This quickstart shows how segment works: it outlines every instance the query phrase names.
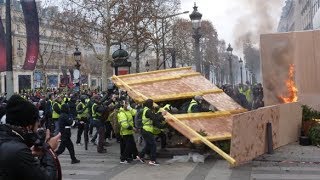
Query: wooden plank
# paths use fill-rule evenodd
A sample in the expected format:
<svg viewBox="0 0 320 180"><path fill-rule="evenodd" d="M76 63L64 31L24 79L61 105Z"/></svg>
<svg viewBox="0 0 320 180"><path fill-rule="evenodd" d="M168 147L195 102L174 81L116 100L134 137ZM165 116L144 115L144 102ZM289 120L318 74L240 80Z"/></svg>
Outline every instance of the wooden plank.
<svg viewBox="0 0 320 180"><path fill-rule="evenodd" d="M186 70L190 70L193 68L191 67L182 67L180 68L175 68L160 70L154 71L144 72L133 74L129 74L118 76L119 78L123 78L132 77L151 74L156 74L166 72L175 71Z"/></svg>
<svg viewBox="0 0 320 180"><path fill-rule="evenodd" d="M223 90L219 89L214 89L210 90L206 90L197 92L179 93L168 94L164 95L152 96L151 99L152 99L156 102L165 101L174 100L185 99L192 98L197 95L215 94L216 93L223 93Z"/></svg>
<svg viewBox="0 0 320 180"><path fill-rule="evenodd" d="M181 74L183 75L168 76L164 76L156 78L146 79L141 79L130 81L125 82L129 85L145 84L158 82L162 81L166 81L180 79L184 77L198 76L201 75L200 73L196 72L191 72L193 73Z"/></svg>
<svg viewBox="0 0 320 180"><path fill-rule="evenodd" d="M240 109L242 110L225 111L207 112L197 113L179 114L173 115L177 118L181 120L189 120L203 118L215 118L220 117L231 116L232 114L236 114L246 112L248 111L245 109ZM215 119L211 119L213 120Z"/></svg>
<svg viewBox="0 0 320 180"><path fill-rule="evenodd" d="M197 113L180 114L173 115L177 118L181 120L200 119L198 118L214 118L219 117L230 116L231 114L230 112L224 111L219 111L217 112L213 112Z"/></svg>
<svg viewBox="0 0 320 180"><path fill-rule="evenodd" d="M232 165L234 165L236 163L235 159L231 157L231 156L227 154L223 151L208 140L204 137L202 136L194 130L171 114L169 112L166 116L166 119L168 119L172 120L176 123L181 127L188 131L190 134L195 136L200 139L200 141L207 145L208 146L213 150L223 157L225 159Z"/></svg>
<svg viewBox="0 0 320 180"><path fill-rule="evenodd" d="M226 134L218 136L205 136L205 138L211 142L215 141L230 140L232 137L231 133ZM193 143L197 144L201 143L201 140L198 138L192 138L189 140Z"/></svg>

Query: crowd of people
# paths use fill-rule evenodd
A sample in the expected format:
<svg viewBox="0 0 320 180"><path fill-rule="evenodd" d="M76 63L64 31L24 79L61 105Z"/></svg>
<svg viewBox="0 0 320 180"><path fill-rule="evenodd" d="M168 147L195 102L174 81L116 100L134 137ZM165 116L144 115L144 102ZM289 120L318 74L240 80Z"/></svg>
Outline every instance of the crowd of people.
<svg viewBox="0 0 320 180"><path fill-rule="evenodd" d="M74 148L74 144L71 138L71 128L77 128L77 134L75 143L80 146L84 144L84 147L87 151L89 143L97 146L97 153L107 153L107 147L111 145L110 141L113 137L120 145L120 164L128 164L134 161L139 161L146 164L145 155L148 154L150 159L148 165L160 165L157 161L157 141L160 139L162 149L166 148L167 137L169 137L170 129L167 125L164 117L168 111L173 114L184 113L190 113L216 111L217 109L205 101L202 96L196 96L190 100L161 103L156 107L152 99L148 99L142 104L137 104L123 91L115 89L111 91L99 93L94 91L86 91L79 93L66 93L62 91L23 93L19 95L13 95L8 101L5 96L0 99L0 115L1 119L0 132L0 161L3 162L0 166L1 174L5 173L5 175L14 179L57 179L51 177L61 177L61 171L58 156L68 149L72 164L80 163L80 160L76 158L76 154ZM263 93L261 83L254 86L240 85L235 87L227 85L221 87L228 95L245 108L249 109L254 109L263 106ZM139 135L138 141L144 140L144 148L139 152L136 143L134 133ZM14 168L17 167L21 173L15 173ZM33 158L36 155L37 159Z"/></svg>
<svg viewBox="0 0 320 180"><path fill-rule="evenodd" d="M247 81L246 84L240 84L232 86L233 85L228 84L222 85L221 88L224 92L239 104L246 109L251 110L257 109L261 107L264 107L264 103L263 98L264 97L263 92L263 88L261 83L255 84L251 84Z"/></svg>

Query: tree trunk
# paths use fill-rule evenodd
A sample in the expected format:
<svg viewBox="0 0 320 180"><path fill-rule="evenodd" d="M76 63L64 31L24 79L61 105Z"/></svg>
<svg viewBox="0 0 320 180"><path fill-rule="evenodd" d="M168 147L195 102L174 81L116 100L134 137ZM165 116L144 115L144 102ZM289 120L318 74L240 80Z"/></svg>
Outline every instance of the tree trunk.
<svg viewBox="0 0 320 180"><path fill-rule="evenodd" d="M108 73L108 68L110 64L111 60L109 59L110 57L110 42L111 41L107 42L105 48L106 48L103 62L102 63L102 91L107 91L108 89L108 78L113 75L110 73Z"/></svg>

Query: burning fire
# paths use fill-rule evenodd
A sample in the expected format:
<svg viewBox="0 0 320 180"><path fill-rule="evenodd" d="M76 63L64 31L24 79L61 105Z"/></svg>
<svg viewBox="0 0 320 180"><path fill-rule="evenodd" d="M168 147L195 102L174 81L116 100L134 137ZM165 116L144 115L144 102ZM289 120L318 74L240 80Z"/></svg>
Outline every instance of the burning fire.
<svg viewBox="0 0 320 180"><path fill-rule="evenodd" d="M279 98L285 103L297 102L298 98L297 94L298 92L298 90L294 81L294 75L295 69L293 64L291 64L289 70L289 75L288 73L289 78L286 80L286 84L288 92L288 93L285 98L285 96L280 96Z"/></svg>

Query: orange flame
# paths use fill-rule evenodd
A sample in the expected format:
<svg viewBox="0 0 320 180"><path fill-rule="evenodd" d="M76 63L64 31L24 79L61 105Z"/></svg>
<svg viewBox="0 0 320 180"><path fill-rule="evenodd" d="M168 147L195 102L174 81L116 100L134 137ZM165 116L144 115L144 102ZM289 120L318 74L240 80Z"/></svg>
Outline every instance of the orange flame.
<svg viewBox="0 0 320 180"><path fill-rule="evenodd" d="M286 79L286 85L288 90L288 94L286 96L282 96L278 97L282 100L282 102L286 103L297 102L298 98L298 94L297 96L298 90L294 81L294 75L295 69L293 64L291 64L289 69L289 73L288 75L289 77L287 81Z"/></svg>

